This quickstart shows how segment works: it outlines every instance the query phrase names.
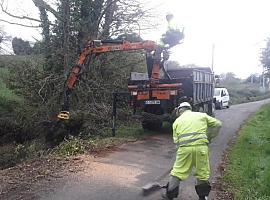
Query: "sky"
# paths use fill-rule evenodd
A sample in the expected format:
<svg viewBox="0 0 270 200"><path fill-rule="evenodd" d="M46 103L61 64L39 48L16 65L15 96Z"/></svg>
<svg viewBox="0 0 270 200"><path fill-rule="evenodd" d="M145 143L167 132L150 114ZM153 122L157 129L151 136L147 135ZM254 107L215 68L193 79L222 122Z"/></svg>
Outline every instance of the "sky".
<svg viewBox="0 0 270 200"><path fill-rule="evenodd" d="M175 19L180 27L184 27L185 37L183 44L176 46L171 57L182 64L193 63L201 66L210 67L212 64L212 47L214 44L214 69L215 73L233 72L239 77L244 78L253 73L261 73L262 67L259 60L260 58L261 49L265 47L266 43L266 39L270 36L270 29L269 22L270 14L269 10L270 4L270 0L181 0L168 0L163 2L163 7L166 12L170 12L175 15Z"/></svg>
<svg viewBox="0 0 270 200"><path fill-rule="evenodd" d="M270 28L269 24L270 14L269 10L270 4L270 0L148 0L148 5L154 8L159 18L160 27L150 32L141 34L143 38L158 41L161 35L166 29L166 24L165 15L169 12L174 14L174 19L179 27L184 27L185 37L182 44L178 45L172 49L171 60L177 60L181 65L188 64L194 64L204 67L212 67L212 52L213 54L213 64L215 73L234 72L239 78L245 78L252 73L262 73L262 67L259 60L260 58L261 49L265 47L267 38L270 37ZM33 41L41 38L38 29L30 29L7 24L0 21L0 25L7 32L13 36ZM18 13L27 13L31 16L37 16L38 11L34 6L31 0L6 0L10 9ZM0 12L0 19L9 19Z"/></svg>

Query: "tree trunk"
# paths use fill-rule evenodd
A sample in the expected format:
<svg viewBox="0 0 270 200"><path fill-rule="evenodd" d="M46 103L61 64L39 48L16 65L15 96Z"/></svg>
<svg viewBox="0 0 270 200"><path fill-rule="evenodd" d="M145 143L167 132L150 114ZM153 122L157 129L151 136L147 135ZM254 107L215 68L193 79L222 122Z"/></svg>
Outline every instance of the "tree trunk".
<svg viewBox="0 0 270 200"><path fill-rule="evenodd" d="M108 10L105 12L104 21L104 23L102 27L101 39L102 38L107 39L110 35L110 25L111 25L113 21L113 17L115 12L117 8L116 2L118 1L112 0L108 0L107 2L107 6L108 7L104 8Z"/></svg>
<svg viewBox="0 0 270 200"><path fill-rule="evenodd" d="M64 61L63 59L64 69L64 74L67 71L69 63L69 42L70 28L70 4L69 0L64 0L63 3L63 13L64 17L63 28L63 55Z"/></svg>
<svg viewBox="0 0 270 200"><path fill-rule="evenodd" d="M98 38L99 26L99 25L98 21L102 12L104 0L97 0L91 1L87 0L83 0L81 1L80 10L80 25L78 33L78 50L82 49L84 44L89 40L96 39Z"/></svg>
<svg viewBox="0 0 270 200"><path fill-rule="evenodd" d="M33 0L33 2L38 9L39 9L40 13L41 24L44 48L45 59L46 65L45 69L50 69L51 65L50 63L51 61L51 51L52 53L51 46L50 29L50 21L49 21L47 12L45 8L37 1Z"/></svg>

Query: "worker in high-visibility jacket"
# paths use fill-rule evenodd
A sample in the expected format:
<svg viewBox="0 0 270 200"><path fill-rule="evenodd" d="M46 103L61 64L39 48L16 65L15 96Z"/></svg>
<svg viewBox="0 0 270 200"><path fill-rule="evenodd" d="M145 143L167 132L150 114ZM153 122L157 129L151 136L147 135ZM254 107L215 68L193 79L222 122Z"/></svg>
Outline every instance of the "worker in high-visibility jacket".
<svg viewBox="0 0 270 200"><path fill-rule="evenodd" d="M174 142L177 146L176 158L174 165L170 174L170 178L166 188L166 193L162 194L163 199L171 200L177 197L179 192L179 186L180 182L188 178L192 171L193 167L196 169L195 176L197 179L197 183L195 187L196 192L199 196L199 200L206 200L210 192L211 188L209 181L210 173L209 154L208 145L210 136L207 134L208 127L216 127L214 132L211 134L217 134L221 125L220 121L206 114L207 113L193 112L191 110L191 105L187 102L182 102L177 109L178 117L173 124L173 138Z"/></svg>

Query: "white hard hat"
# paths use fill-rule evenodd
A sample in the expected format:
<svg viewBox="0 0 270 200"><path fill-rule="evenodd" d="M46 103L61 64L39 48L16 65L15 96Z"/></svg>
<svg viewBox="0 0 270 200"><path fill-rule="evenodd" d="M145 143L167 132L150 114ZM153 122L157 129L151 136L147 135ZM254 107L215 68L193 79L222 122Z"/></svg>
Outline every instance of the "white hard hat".
<svg viewBox="0 0 270 200"><path fill-rule="evenodd" d="M185 107L187 107L191 109L191 107L190 103L186 102L184 102L180 103L180 105L178 107L179 109Z"/></svg>
<svg viewBox="0 0 270 200"><path fill-rule="evenodd" d="M171 13L167 13L166 15L166 19L169 20L170 20L175 16Z"/></svg>

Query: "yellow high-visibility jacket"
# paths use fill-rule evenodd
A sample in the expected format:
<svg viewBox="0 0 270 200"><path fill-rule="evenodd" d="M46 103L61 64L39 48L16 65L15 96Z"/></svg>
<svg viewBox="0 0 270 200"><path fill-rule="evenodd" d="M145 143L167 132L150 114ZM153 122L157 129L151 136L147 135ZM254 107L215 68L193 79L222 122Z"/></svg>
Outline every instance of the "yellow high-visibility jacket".
<svg viewBox="0 0 270 200"><path fill-rule="evenodd" d="M191 110L186 110L182 115L177 118L173 124L173 137L174 143L178 146L192 146L197 145L208 144L209 142L207 136L207 131L208 127L214 127L221 126L221 121L218 120L212 117L211 117L205 113L195 112L189 111Z"/></svg>
<svg viewBox="0 0 270 200"><path fill-rule="evenodd" d="M179 28L175 21L176 20L170 20L168 23L167 29L168 31L172 31L179 30Z"/></svg>

